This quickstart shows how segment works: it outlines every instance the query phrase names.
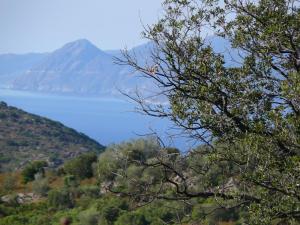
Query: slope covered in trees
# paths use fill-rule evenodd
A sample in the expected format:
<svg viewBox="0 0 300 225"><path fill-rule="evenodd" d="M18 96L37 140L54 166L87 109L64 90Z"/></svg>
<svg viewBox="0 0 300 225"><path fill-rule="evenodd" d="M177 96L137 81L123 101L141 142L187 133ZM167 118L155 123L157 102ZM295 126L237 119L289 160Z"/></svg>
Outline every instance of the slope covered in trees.
<svg viewBox="0 0 300 225"><path fill-rule="evenodd" d="M161 147L157 140L153 138L130 141L108 147L107 151L101 154L98 158L90 153L82 155L65 163L60 169L47 169L44 174L39 174L25 184L21 181L28 176L25 172L35 164L41 165L41 162L36 162L24 169L21 176L16 172L0 176L0 194L2 201L0 205L0 224L21 225L62 225L66 224L75 225L131 225L198 224L226 225L241 224L248 221L244 209L222 209L214 210L217 204L213 202L213 197L206 199L196 199L191 202L179 201L168 201L160 199L150 204L139 204L134 195L116 195L108 190L112 184L120 191L130 190L139 193L146 193L139 198L151 198L142 187L141 183L154 183L162 178L163 171L159 168L142 170L142 166L135 163L141 158L145 163L155 160L157 153L162 151L173 155L173 159L180 156L179 150ZM215 174L219 174L218 167L212 174L212 178L216 183L220 176ZM126 163L121 156L126 156L128 167L124 165ZM121 176L126 173L127 178Z"/></svg>
<svg viewBox="0 0 300 225"><path fill-rule="evenodd" d="M56 166L62 163L66 160L85 152L94 152L99 153L103 151L104 147L95 141L83 134L79 133L72 129L67 127L60 123L42 117L27 113L19 109L9 106L5 103L1 101L0 106L0 164L1 166L0 171L14 170L22 167L27 163L34 160L47 160L51 166Z"/></svg>

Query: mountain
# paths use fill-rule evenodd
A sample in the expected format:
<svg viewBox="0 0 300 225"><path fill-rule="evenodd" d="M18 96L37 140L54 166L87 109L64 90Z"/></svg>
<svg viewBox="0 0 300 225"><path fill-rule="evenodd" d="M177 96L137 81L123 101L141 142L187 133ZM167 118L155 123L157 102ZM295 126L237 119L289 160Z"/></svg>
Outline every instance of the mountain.
<svg viewBox="0 0 300 225"><path fill-rule="evenodd" d="M41 61L41 60L47 56L47 53L31 53L27 54L23 54L21 55L13 54L4 54L0 55L0 86L3 87L7 86L8 83L14 79L19 75L30 69L33 66Z"/></svg>
<svg viewBox="0 0 300 225"><path fill-rule="evenodd" d="M2 76L8 74L13 74L18 73L31 68L34 65L42 60L47 54L48 53L31 53L27 54L23 54L21 55L13 54L4 54L0 55L0 76Z"/></svg>
<svg viewBox="0 0 300 225"><path fill-rule="evenodd" d="M137 86L142 88L146 85L147 81L146 82L137 77L132 75L135 72L127 66L120 66L115 64L114 60L114 56L102 51L87 40L82 39L67 44L50 54L41 61L12 81L10 85L11 89L35 91L51 93L88 95L103 96L107 95L110 96L120 94L119 89L125 92L129 92L130 90L134 90Z"/></svg>
<svg viewBox="0 0 300 225"><path fill-rule="evenodd" d="M14 80L11 87L14 89L25 90L48 92L87 94L96 94L100 92L105 92L103 88L107 86L110 82L106 81L116 72L115 66L112 61L112 57L99 49L88 41L83 39L65 45L61 48L51 53L39 63L35 65L30 69Z"/></svg>
<svg viewBox="0 0 300 225"><path fill-rule="evenodd" d="M19 63L12 61L4 66L5 62L1 61L1 57L6 57L0 55L0 76L2 70L5 75L2 83L4 87L12 89L51 93L93 96L120 96L120 92L132 93L138 89L144 93L151 93L156 91L155 86L152 79L145 79L131 67L125 65L121 66L115 63L115 57L123 58L119 50L102 51L86 39L82 39L68 43L55 51L46 55L37 55L35 59L29 60L27 64L25 60ZM151 52L154 48L154 44L150 42L136 47L128 51L130 55L134 56L139 64L149 66L154 64L151 59ZM208 40L215 50L220 53L224 53L226 62L230 62L232 56L239 55L230 48L230 43L224 39L212 36ZM12 71L17 71L14 76L12 76Z"/></svg>
<svg viewBox="0 0 300 225"><path fill-rule="evenodd" d="M1 101L0 106L0 172L17 169L22 167L27 163L34 160L48 160L52 166L60 165L64 161L79 155L79 154L90 151L99 153L103 151L104 147L95 141L85 135L65 126L62 124L42 117L27 113L19 109L9 106L5 103Z"/></svg>

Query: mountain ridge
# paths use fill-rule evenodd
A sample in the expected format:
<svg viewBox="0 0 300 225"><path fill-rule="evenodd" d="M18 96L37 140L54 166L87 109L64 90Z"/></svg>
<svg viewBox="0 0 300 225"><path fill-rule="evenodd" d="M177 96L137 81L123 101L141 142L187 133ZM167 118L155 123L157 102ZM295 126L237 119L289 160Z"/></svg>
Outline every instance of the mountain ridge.
<svg viewBox="0 0 300 225"><path fill-rule="evenodd" d="M120 50L103 51L86 39L80 39L75 41L67 43L60 48L46 55L21 73L14 74L6 74L0 81L0 87L10 89L59 94L68 94L103 97L121 97L121 92L132 93L138 89L143 92L157 90L152 80L142 78L139 73L129 66L124 66L116 65L114 57L122 57ZM139 63L143 65L151 65L151 52L155 46L149 41L148 43L135 47L129 50L129 54L136 56ZM212 43L218 51L222 52L226 47L226 42L216 39L212 39ZM2 65L0 59L0 72Z"/></svg>

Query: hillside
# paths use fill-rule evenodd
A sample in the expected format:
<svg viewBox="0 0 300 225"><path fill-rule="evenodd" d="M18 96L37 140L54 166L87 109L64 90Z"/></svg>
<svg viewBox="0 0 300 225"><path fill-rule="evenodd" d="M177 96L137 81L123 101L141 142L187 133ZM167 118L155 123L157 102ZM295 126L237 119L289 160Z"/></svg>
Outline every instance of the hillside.
<svg viewBox="0 0 300 225"><path fill-rule="evenodd" d="M79 133L72 129L67 127L60 123L42 117L27 113L19 109L8 106L5 102L0 102L0 171L6 171L20 168L28 162L34 160L48 160L51 166L55 166L60 165L63 161L77 156L80 154L88 151L101 152L104 147L95 141L83 134Z"/></svg>

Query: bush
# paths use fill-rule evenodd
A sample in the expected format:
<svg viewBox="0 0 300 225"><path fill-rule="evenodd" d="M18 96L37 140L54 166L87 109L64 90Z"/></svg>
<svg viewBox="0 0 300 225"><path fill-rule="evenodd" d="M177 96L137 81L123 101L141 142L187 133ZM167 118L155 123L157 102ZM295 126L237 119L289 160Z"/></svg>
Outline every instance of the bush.
<svg viewBox="0 0 300 225"><path fill-rule="evenodd" d="M87 210L80 213L78 217L79 217L80 225L94 225L98 224L101 218L99 213L95 208L91 208Z"/></svg>
<svg viewBox="0 0 300 225"><path fill-rule="evenodd" d="M48 179L44 178L40 179L38 179L33 182L32 185L33 192L41 196L46 196L50 188L49 189L49 184Z"/></svg>
<svg viewBox="0 0 300 225"><path fill-rule="evenodd" d="M102 212L103 219L109 223L109 224L113 224L117 219L120 215L122 211L122 209L121 209L117 206L110 206L106 207L101 210Z"/></svg>
<svg viewBox="0 0 300 225"><path fill-rule="evenodd" d="M82 210L78 208L74 208L72 209L64 210L60 210L56 211L56 213L52 215L52 217L50 223L52 225L63 225L62 221L63 222L67 220L67 221L72 222L69 224L76 225L82 225L79 223L78 216L79 214Z"/></svg>
<svg viewBox="0 0 300 225"><path fill-rule="evenodd" d="M8 174L3 180L2 186L4 190L4 192L9 193L13 191L16 187L17 185L17 181L16 177L12 174Z"/></svg>
<svg viewBox="0 0 300 225"><path fill-rule="evenodd" d="M46 161L35 161L35 162L28 164L23 170L21 174L22 176L23 182L26 183L30 181L33 181L35 177L35 174L39 173L43 175L44 175L44 167L46 167L48 165Z"/></svg>
<svg viewBox="0 0 300 225"><path fill-rule="evenodd" d="M101 194L100 192L100 188L97 186L94 185L90 186L85 186L81 187L80 192L81 190L82 195L83 195L87 197L94 198L99 198Z"/></svg>
<svg viewBox="0 0 300 225"><path fill-rule="evenodd" d="M28 224L29 220L30 219L25 216L19 215L10 215L12 216L8 216L2 219L1 218L0 225L21 225Z"/></svg>
<svg viewBox="0 0 300 225"><path fill-rule="evenodd" d="M114 223L122 213L128 211L129 205L128 207L128 202L124 199L112 196L104 196L106 197L100 199L97 203L97 211L99 211L101 215L101 218L103 223L105 222L109 224L114 224Z"/></svg>
<svg viewBox="0 0 300 225"><path fill-rule="evenodd" d="M92 164L97 161L97 155L93 153L88 153L79 156L76 158L69 161L65 163L64 167L64 171L68 174L73 175L80 179L82 179L89 178L93 176L93 169Z"/></svg>
<svg viewBox="0 0 300 225"><path fill-rule="evenodd" d="M70 208L74 206L74 200L72 196L68 190L64 189L62 190L51 190L48 194L48 203L49 207L55 208L62 209Z"/></svg>
<svg viewBox="0 0 300 225"><path fill-rule="evenodd" d="M97 170L98 180L100 183L105 182L110 182L114 180L116 176L119 172L119 170L123 171L126 166L127 166L127 162L135 161L139 161L144 162L149 159L156 155L160 147L159 143L154 138L149 138L147 139L141 139L133 140L116 145L109 146L104 153L100 155L97 165ZM127 160L122 160L125 158Z"/></svg>
<svg viewBox="0 0 300 225"><path fill-rule="evenodd" d="M116 225L134 224L135 225L149 225L150 223L151 222L147 221L144 215L136 213L126 213L119 217L115 224Z"/></svg>
<svg viewBox="0 0 300 225"><path fill-rule="evenodd" d="M75 176L73 175L68 175L64 177L64 186L68 188L73 187L75 187L79 185L79 184Z"/></svg>

